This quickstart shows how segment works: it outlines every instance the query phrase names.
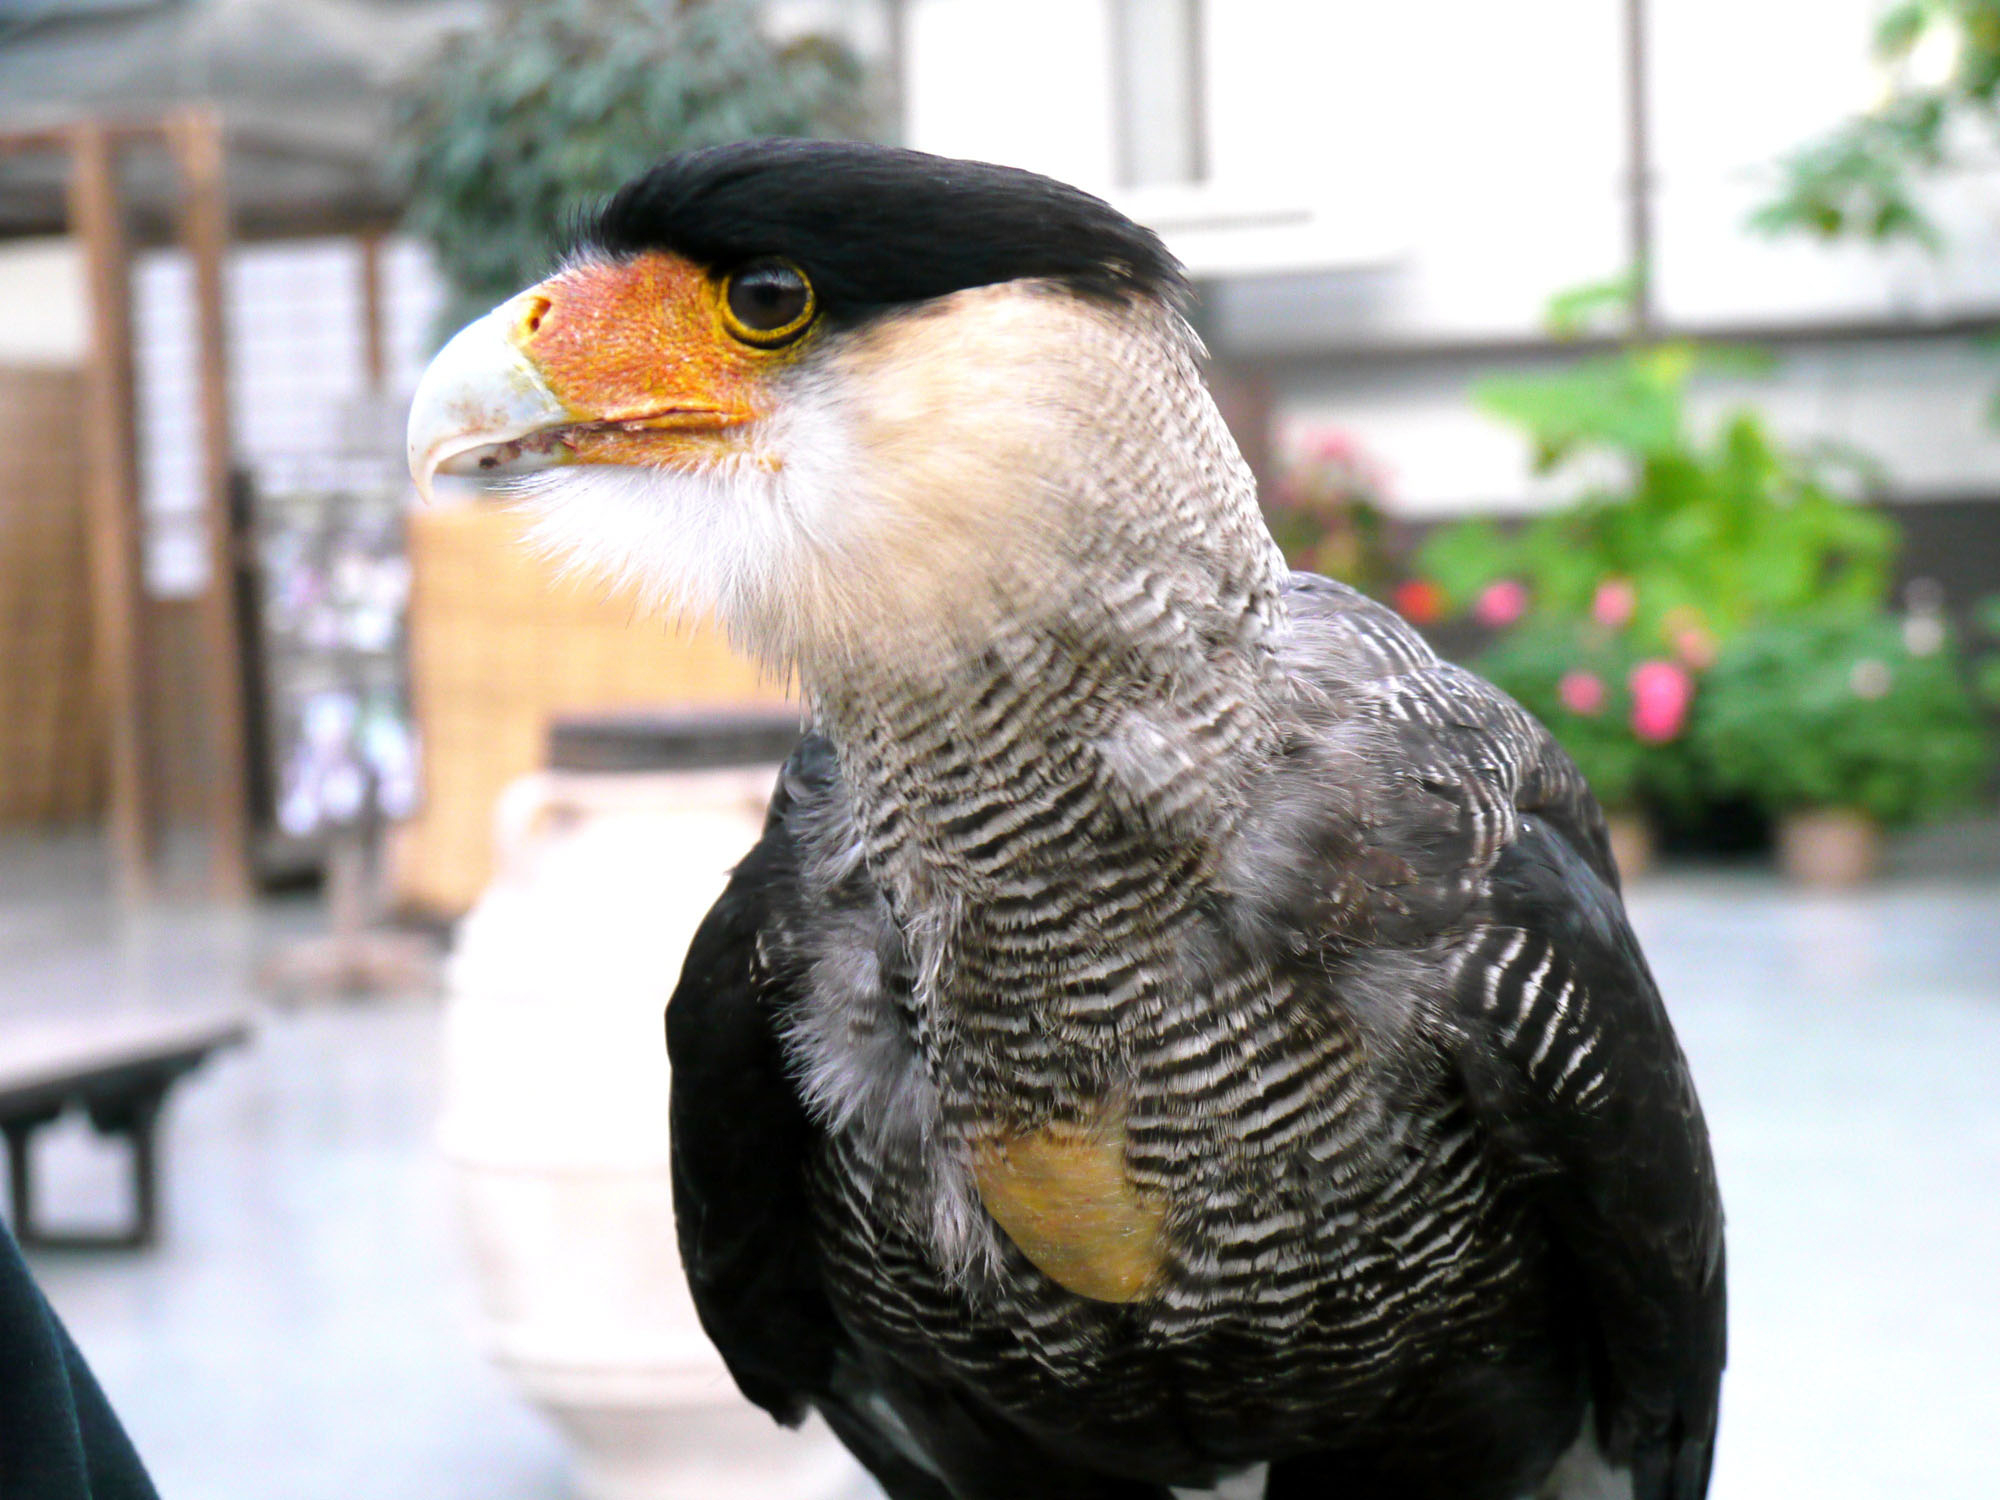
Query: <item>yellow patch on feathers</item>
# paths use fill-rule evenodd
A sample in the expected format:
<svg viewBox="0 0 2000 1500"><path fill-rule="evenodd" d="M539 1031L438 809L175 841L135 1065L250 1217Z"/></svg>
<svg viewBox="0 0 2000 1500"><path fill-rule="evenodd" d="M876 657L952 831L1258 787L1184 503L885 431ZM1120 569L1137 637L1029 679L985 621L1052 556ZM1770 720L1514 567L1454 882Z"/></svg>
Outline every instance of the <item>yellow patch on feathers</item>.
<svg viewBox="0 0 2000 1500"><path fill-rule="evenodd" d="M1154 1288L1165 1258L1163 1203L1135 1188L1124 1172L1125 1136L1122 1115L1109 1111L1095 1122L1053 1125L1022 1133L996 1133L975 1143L973 1170L983 1204L1004 1232L1038 1269L1077 1296L1115 1304L1139 1300Z"/></svg>

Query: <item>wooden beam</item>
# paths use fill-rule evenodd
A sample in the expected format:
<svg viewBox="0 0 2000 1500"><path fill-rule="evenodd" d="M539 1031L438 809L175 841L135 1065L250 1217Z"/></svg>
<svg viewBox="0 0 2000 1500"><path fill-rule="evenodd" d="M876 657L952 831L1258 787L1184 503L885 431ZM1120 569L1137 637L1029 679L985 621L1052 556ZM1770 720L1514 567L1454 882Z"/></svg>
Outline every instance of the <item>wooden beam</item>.
<svg viewBox="0 0 2000 1500"><path fill-rule="evenodd" d="M56 121L0 128L0 157L47 152L66 152L73 146L78 130L87 126L103 137L108 147L160 141L165 129L159 120L129 119L110 119L95 117L86 120Z"/></svg>
<svg viewBox="0 0 2000 1500"><path fill-rule="evenodd" d="M136 481L129 267L112 133L100 125L82 124L68 130L70 219L85 251L92 335L85 372L84 460L95 674L108 748L108 817L115 885L124 900L142 899L151 891L154 844L146 737L144 640L139 625L143 605L139 518Z"/></svg>
<svg viewBox="0 0 2000 1500"><path fill-rule="evenodd" d="M243 651L237 606L238 564L232 520L232 434L229 404L224 279L229 227L222 125L212 110L192 110L176 116L171 123L172 149L182 182L182 233L193 270L204 503L209 555L209 583L201 601L207 714L211 735L210 798L211 882L218 896L247 898L252 888Z"/></svg>

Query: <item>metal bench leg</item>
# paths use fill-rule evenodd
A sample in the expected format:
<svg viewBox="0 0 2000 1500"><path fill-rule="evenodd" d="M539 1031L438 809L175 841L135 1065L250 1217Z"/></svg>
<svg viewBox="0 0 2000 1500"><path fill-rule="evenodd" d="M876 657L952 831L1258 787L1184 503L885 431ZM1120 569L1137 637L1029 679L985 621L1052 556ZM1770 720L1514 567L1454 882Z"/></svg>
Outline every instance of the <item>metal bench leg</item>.
<svg viewBox="0 0 2000 1500"><path fill-rule="evenodd" d="M34 1209L32 1144L35 1134L45 1125L57 1117L57 1111L11 1119L4 1124L8 1160L11 1220L15 1239L22 1245L43 1243L35 1218Z"/></svg>
<svg viewBox="0 0 2000 1500"><path fill-rule="evenodd" d="M140 1248L154 1244L159 1227L158 1126L166 1085L162 1084L91 1102L87 1107L93 1125L101 1134L125 1136L130 1148L132 1216L127 1227L107 1232L44 1229L35 1216L32 1140L40 1128L58 1117L59 1112L10 1120L0 1127L5 1133L9 1168L12 1227L17 1242L24 1246L67 1249Z"/></svg>
<svg viewBox="0 0 2000 1500"><path fill-rule="evenodd" d="M61 1243L77 1247L140 1248L153 1244L158 1228L158 1173L157 1128L167 1085L162 1083L107 1100L94 1102L88 1108L93 1125L102 1134L124 1134L130 1146L133 1217L128 1229L120 1233L63 1236Z"/></svg>
<svg viewBox="0 0 2000 1500"><path fill-rule="evenodd" d="M31 1147L33 1127L10 1122L5 1128L9 1173L11 1221L17 1241L27 1243L33 1240L31 1169Z"/></svg>
<svg viewBox="0 0 2000 1500"><path fill-rule="evenodd" d="M157 1239L158 1221L158 1185L157 1126L163 1094L155 1094L148 1102L147 1107L133 1116L126 1127L131 1153L134 1215L130 1243L136 1247L150 1246Z"/></svg>

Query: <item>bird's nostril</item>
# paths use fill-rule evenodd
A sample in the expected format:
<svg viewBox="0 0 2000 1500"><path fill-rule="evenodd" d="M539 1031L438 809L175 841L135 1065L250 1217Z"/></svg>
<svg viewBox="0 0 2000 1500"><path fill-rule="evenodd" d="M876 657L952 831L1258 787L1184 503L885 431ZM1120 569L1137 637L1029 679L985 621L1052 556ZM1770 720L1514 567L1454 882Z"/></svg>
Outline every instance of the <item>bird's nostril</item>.
<svg viewBox="0 0 2000 1500"><path fill-rule="evenodd" d="M548 298L540 295L530 298L521 320L521 330L525 335L532 336L539 330L552 305Z"/></svg>

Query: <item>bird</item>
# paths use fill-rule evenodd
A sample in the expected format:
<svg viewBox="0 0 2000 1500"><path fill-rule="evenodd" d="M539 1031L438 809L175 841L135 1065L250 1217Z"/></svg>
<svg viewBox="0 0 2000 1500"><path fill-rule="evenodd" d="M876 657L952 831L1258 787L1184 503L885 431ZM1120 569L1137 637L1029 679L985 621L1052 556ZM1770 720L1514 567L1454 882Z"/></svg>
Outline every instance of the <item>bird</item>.
<svg viewBox="0 0 2000 1500"><path fill-rule="evenodd" d="M742 1393L785 1424L819 1414L893 1500L1159 1500L1202 1493L1273 1500L1700 1500L1709 1482L1726 1337L1723 1210L1692 1075L1624 909L1602 814L1573 763L1529 714L1352 587L1289 569L1260 516L1256 484L1204 383L1186 273L1157 236L1084 191L1020 169L849 141L761 140L668 157L584 216L557 270L456 335L422 376L409 417L412 475L488 478L525 511L542 546L720 626L800 694L806 720L761 829L688 949L666 1013L676 1234L697 1311Z"/></svg>

